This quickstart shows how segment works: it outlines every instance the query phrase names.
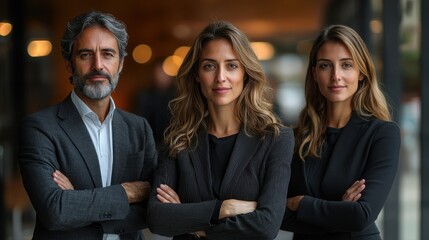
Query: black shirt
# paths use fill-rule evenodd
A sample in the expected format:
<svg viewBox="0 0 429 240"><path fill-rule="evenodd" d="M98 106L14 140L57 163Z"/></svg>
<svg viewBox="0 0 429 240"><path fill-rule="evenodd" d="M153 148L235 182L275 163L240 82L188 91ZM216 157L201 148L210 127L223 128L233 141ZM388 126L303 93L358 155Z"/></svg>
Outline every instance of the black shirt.
<svg viewBox="0 0 429 240"><path fill-rule="evenodd" d="M220 138L210 134L208 135L209 139L209 153L211 169L212 183L213 192L215 197L219 199L219 194L222 182L229 160L230 159L235 142L238 133L236 134Z"/></svg>
<svg viewBox="0 0 429 240"><path fill-rule="evenodd" d="M330 128L328 127L325 133L325 141L321 157L317 159L311 158L305 161L306 166L306 170L307 182L309 183L309 187L314 197L321 197L320 185L323 180L326 169L329 163L329 160L331 156L332 151L335 146L338 137L341 132L342 128Z"/></svg>

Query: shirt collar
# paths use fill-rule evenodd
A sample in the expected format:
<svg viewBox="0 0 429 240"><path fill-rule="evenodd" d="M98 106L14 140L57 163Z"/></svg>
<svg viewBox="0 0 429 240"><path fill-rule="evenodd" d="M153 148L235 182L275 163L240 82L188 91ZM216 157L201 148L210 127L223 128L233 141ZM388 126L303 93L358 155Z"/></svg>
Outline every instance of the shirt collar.
<svg viewBox="0 0 429 240"><path fill-rule="evenodd" d="M76 91L72 90L71 95L71 99L72 101L76 107L81 117L86 116L89 114L93 113L95 114L80 98L75 92ZM116 107L112 97L110 97L109 112L106 118L110 118L114 111Z"/></svg>

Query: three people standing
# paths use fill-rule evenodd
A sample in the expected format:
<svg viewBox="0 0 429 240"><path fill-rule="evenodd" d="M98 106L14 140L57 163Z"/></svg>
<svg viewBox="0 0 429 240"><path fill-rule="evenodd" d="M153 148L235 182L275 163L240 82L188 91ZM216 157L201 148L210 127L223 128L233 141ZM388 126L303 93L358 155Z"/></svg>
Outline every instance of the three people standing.
<svg viewBox="0 0 429 240"><path fill-rule="evenodd" d="M212 22L198 35L179 70L176 81L177 95L170 103L172 118L158 157L152 131L145 119L116 108L111 95L117 84L123 67L128 37L124 24L109 14L90 12L78 16L69 22L62 39L62 50L74 89L62 103L31 115L24 120L21 128L19 160L24 184L37 214L34 239L143 239L141 229L148 225L152 232L178 239L274 239L280 228L294 232L294 239L380 239L379 232L374 222L383 206L397 171L400 145L399 127L390 120L387 103L378 85L374 65L363 41L353 29L340 25L326 27L313 44L305 84L306 105L302 112L294 135L291 129L283 126L273 112L267 80L246 36L232 24L225 22ZM146 202L151 190L153 185L146 217Z"/></svg>

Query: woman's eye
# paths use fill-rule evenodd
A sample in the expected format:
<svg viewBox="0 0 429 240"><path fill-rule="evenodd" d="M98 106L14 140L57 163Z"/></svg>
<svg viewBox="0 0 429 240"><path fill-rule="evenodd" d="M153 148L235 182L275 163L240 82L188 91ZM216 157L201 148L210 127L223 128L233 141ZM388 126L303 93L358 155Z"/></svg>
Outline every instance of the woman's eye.
<svg viewBox="0 0 429 240"><path fill-rule="evenodd" d="M344 62L343 67L347 69L349 68L353 68L353 64L351 63L345 63Z"/></svg>
<svg viewBox="0 0 429 240"><path fill-rule="evenodd" d="M320 69L325 70L323 69L328 69L330 66L330 64L326 63L320 63L319 66Z"/></svg>
<svg viewBox="0 0 429 240"><path fill-rule="evenodd" d="M228 68L233 69L239 68L238 67L238 65L233 63L229 63L231 64L228 64Z"/></svg>
<svg viewBox="0 0 429 240"><path fill-rule="evenodd" d="M215 68L214 64L204 64L203 67L203 69L208 70L214 69Z"/></svg>

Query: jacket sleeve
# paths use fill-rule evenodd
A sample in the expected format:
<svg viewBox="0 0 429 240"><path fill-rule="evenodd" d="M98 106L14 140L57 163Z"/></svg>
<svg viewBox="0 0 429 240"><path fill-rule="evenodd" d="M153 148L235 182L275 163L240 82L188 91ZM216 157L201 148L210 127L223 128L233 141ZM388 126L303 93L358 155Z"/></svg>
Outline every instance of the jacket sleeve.
<svg viewBox="0 0 429 240"><path fill-rule="evenodd" d="M100 222L102 226L105 233L121 234L128 233L133 233L147 227L146 219L148 199L142 202L130 204L130 209L128 214L124 219L109 221L104 221ZM153 135L152 130L149 124L145 119L141 118L143 122L139 123L140 126L144 126L144 156L141 156L145 159L139 159L139 161L144 161L143 168L140 175L139 180L142 181L149 181L152 185L154 172L157 160L157 152Z"/></svg>
<svg viewBox="0 0 429 240"><path fill-rule="evenodd" d="M154 185L149 202L147 220L148 226L152 233L170 237L195 232L203 229L207 229L210 225L210 220L216 204L216 200L198 202L196 203L183 203L179 204L161 203L156 196L156 187L160 186L160 184L166 184L174 190L177 191L177 180L178 176L176 166L177 159L168 157L167 149L160 151L159 161L156 167Z"/></svg>
<svg viewBox="0 0 429 240"><path fill-rule="evenodd" d="M296 216L296 220L307 226L313 226L313 229L317 228L321 228L327 231L345 232L352 231L360 231L375 221L383 207L385 201L388 196L390 190L397 172L399 158L400 142L400 129L395 123L389 122L378 127L369 143L367 157L366 161L362 159L366 164L361 177L366 180L366 186L361 198L357 202L335 201L330 201L306 195L301 201ZM288 230L308 230L305 228L301 227L293 229L288 228ZM298 222L295 226L301 226Z"/></svg>
<svg viewBox="0 0 429 240"><path fill-rule="evenodd" d="M130 208L125 191L121 185L114 185L104 188L100 188L77 190L63 190L59 188L52 178L52 174L56 169L60 169L59 162L56 160L60 157L64 158L63 153L57 147L61 141L53 136L59 129L54 126L55 123L45 121L41 118L29 117L23 123L20 130L19 157L19 163L24 185L38 216L43 225L50 230L66 230L86 226L96 222L124 219L128 215Z"/></svg>
<svg viewBox="0 0 429 240"><path fill-rule="evenodd" d="M284 128L278 137L275 137L268 154L262 186L261 187L256 210L250 213L238 215L237 216L224 219L221 223L213 226L206 230L207 238L210 239L274 239L278 233L282 220L286 205L287 192L290 178L290 165L292 158L294 143L294 139L292 130L288 128Z"/></svg>
<svg viewBox="0 0 429 240"><path fill-rule="evenodd" d="M193 203L171 204L164 204L159 202L156 198L156 189L154 189L150 200L148 212L148 225L150 230L154 233L166 236L173 236L203 230L206 232L207 239L274 239L278 232L285 208L287 191L290 175L290 165L294 141L292 131L288 129L282 131L279 137L276 138L268 151L268 156L264 166L264 177L260 189L257 208L254 212L224 219L217 224L211 224L210 221L216 205L216 199L212 200ZM177 182L176 160L161 156L157 168L155 180L155 186L164 183L175 189Z"/></svg>

